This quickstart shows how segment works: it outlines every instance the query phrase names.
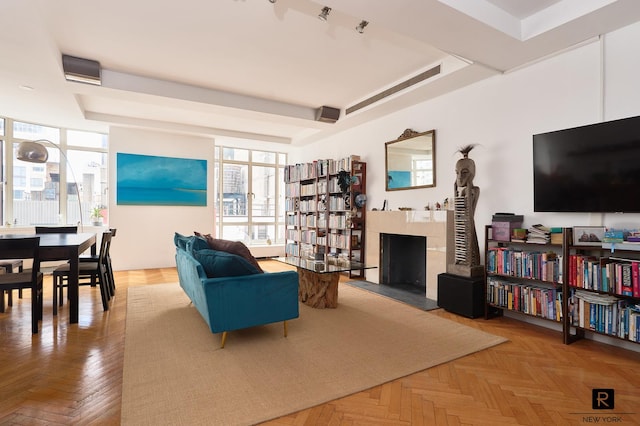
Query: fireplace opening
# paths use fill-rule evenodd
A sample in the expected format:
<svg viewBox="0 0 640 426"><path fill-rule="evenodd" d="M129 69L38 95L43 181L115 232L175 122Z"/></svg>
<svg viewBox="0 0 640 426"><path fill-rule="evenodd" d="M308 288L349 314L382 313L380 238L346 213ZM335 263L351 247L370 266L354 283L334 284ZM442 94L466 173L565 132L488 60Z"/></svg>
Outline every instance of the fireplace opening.
<svg viewBox="0 0 640 426"><path fill-rule="evenodd" d="M426 295L426 237L420 236L380 233L380 284L388 285L394 287L402 288L412 292L420 292L423 296Z"/></svg>

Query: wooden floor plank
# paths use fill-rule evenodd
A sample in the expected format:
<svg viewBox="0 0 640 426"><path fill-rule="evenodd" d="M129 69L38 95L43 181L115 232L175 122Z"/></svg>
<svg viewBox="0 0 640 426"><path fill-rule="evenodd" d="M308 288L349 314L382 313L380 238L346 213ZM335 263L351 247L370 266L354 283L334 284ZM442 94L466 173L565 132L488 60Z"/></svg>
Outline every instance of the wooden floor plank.
<svg viewBox="0 0 640 426"><path fill-rule="evenodd" d="M620 424L640 424L640 354L589 340L583 340L567 346L562 344L560 333L505 317L490 320L465 318L437 309L435 315L506 337L510 342L355 394L270 421L266 425L429 425L433 424L470 425L553 424L583 425L583 413L591 413L591 390L597 387L614 388L616 392L616 411L625 413ZM117 293L110 310L103 313L97 289L86 287L80 289L80 323L69 326L66 303L57 317L53 318L50 276L45 278L45 305L41 333L31 336L29 293L22 299L14 298L14 306L0 315L0 424L17 425L69 424L94 425L119 425L120 417L127 293L129 287L178 281L175 268L116 272ZM287 266L270 260L260 264L267 271L282 271Z"/></svg>

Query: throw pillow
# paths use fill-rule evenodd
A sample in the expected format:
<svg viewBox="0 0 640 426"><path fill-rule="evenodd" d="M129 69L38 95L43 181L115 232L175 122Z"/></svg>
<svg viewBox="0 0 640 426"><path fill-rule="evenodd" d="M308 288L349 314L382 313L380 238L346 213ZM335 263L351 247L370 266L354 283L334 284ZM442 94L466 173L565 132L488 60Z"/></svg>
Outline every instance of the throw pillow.
<svg viewBox="0 0 640 426"><path fill-rule="evenodd" d="M193 255L197 251L210 248L207 242L204 238L196 236L190 236L187 241L185 250Z"/></svg>
<svg viewBox="0 0 640 426"><path fill-rule="evenodd" d="M202 265L207 277L212 278L258 274L259 272L256 268L240 256L225 252L209 249L203 249L194 252L194 258Z"/></svg>
<svg viewBox="0 0 640 426"><path fill-rule="evenodd" d="M198 232L193 232L196 236L204 238L208 244L209 248L214 250L226 252L240 256L246 260L257 269L260 273L264 272L259 265L257 261L246 245L239 241L233 241L221 239L217 239L208 234L202 234Z"/></svg>
<svg viewBox="0 0 640 426"><path fill-rule="evenodd" d="M186 250L186 247L188 240L193 237L182 235L176 232L174 236L174 243L177 248L182 248L180 249Z"/></svg>

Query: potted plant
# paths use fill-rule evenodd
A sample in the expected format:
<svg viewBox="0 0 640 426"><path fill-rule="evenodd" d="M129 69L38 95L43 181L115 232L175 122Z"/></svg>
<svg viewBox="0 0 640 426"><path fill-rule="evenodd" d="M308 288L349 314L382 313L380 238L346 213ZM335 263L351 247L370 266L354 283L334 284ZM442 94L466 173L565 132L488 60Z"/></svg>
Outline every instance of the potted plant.
<svg viewBox="0 0 640 426"><path fill-rule="evenodd" d="M103 219L102 208L98 206L92 209L91 216L92 225L97 226L101 226L103 223Z"/></svg>

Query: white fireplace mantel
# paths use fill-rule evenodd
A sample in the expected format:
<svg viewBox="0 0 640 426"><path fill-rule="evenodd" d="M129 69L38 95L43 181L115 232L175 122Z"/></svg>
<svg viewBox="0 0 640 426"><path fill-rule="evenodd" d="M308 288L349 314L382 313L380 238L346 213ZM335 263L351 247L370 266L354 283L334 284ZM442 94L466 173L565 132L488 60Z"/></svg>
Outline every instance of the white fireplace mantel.
<svg viewBox="0 0 640 426"><path fill-rule="evenodd" d="M447 227L453 223L453 211L449 210L439 211L368 211L365 238L365 264L378 267L366 271L366 279L371 282L379 284L380 280L380 234L394 234L420 236L426 237L426 297L433 300L437 300L437 276L441 273L445 273L447 264L451 257L453 250L453 233L447 234Z"/></svg>

